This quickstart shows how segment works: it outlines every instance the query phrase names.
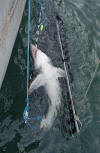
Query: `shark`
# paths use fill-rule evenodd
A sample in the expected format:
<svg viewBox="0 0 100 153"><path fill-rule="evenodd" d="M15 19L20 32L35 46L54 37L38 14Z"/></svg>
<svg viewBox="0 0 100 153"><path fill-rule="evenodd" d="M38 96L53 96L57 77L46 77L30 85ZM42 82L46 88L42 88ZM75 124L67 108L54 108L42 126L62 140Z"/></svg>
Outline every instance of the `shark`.
<svg viewBox="0 0 100 153"><path fill-rule="evenodd" d="M30 44L30 48L32 55L33 61L34 59L34 64L35 68L39 73L36 77L32 82L30 85L29 90L29 95L35 90L42 86L45 88L45 91L48 96L48 97L50 100L48 111L45 117L44 115L40 123L40 129L45 128L50 129L52 127L54 120L55 122L56 117L61 105L61 89L60 85L59 78L65 77L65 71L63 69L55 67L52 63L51 59L43 52L34 45L32 44Z"/></svg>

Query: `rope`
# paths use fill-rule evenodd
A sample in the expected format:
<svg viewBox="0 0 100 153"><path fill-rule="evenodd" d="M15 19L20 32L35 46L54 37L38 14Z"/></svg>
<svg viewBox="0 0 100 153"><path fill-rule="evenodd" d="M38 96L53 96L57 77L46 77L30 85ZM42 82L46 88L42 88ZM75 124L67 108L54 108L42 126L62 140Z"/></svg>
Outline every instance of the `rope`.
<svg viewBox="0 0 100 153"><path fill-rule="evenodd" d="M68 68L66 66L66 62L67 61L63 60L64 66L66 77L67 84L70 98L72 107L73 114L75 123L75 128L76 126L77 133L79 133L79 127L77 122L78 120L80 124L80 121L77 115L76 114L74 106L73 98L71 89L70 84L68 73ZM60 45L62 57L62 59L65 59L63 50L62 45L62 44L59 31L60 29L59 28L59 24L56 16L56 23L57 27L58 37Z"/></svg>
<svg viewBox="0 0 100 153"><path fill-rule="evenodd" d="M41 8L41 12L43 19L43 20L40 26L40 29L42 32L43 28L44 26L45 28L48 24L48 20L44 12L44 8L41 3L40 10Z"/></svg>
<svg viewBox="0 0 100 153"><path fill-rule="evenodd" d="M25 123L28 123L28 115L29 109L28 96L28 89L29 75L29 49L30 35L30 8L31 0L28 0L28 34L27 47L27 94L26 105L23 115L23 117L25 121Z"/></svg>
<svg viewBox="0 0 100 153"><path fill-rule="evenodd" d="M85 93L81 102L81 105L78 111L78 115L80 113L81 109L85 102L85 100L86 98L91 85L95 77L98 67L100 63L100 59L99 59L96 65L95 70L93 73L93 74L90 80L87 88Z"/></svg>
<svg viewBox="0 0 100 153"><path fill-rule="evenodd" d="M29 75L29 49L30 35L30 10L31 0L28 0L28 35L27 48L27 105L29 105L28 102L28 89Z"/></svg>
<svg viewBox="0 0 100 153"><path fill-rule="evenodd" d="M24 117L25 123L26 123L33 129L36 127L32 125L28 122L31 120L41 120L42 116L41 115L37 117L30 117L32 118L28 117L29 111L29 100L28 93L29 83L28 85L29 81L29 49L30 35L30 12L31 0L28 0L28 34L27 47L27 96L26 105L23 115L23 119Z"/></svg>
<svg viewBox="0 0 100 153"><path fill-rule="evenodd" d="M39 23L36 33L37 35L35 41L36 39L36 43L35 46L37 47L39 35L40 35L40 32L42 32L44 28L48 25L48 20L44 12L44 8L42 4L43 2L43 0L40 0L40 15L38 23Z"/></svg>
<svg viewBox="0 0 100 153"><path fill-rule="evenodd" d="M32 120L37 120L38 121L42 119L42 115L40 115L36 117L28 117L29 113L29 108L30 110L29 104L29 100L28 93L29 83L28 85L29 81L29 49L30 35L30 12L31 0L28 0L28 33L27 48L27 93L26 106L23 113L23 117L25 121L25 123L26 123L33 129L36 127L32 125L28 122ZM43 17L43 21L40 26L39 25L41 32L43 29L43 27L47 26L48 22L48 20L44 13L44 9L42 5L42 1L44 0L40 0L41 6L40 7L41 11L40 16L42 15ZM40 18L39 21L40 23ZM37 40L38 42L38 37Z"/></svg>

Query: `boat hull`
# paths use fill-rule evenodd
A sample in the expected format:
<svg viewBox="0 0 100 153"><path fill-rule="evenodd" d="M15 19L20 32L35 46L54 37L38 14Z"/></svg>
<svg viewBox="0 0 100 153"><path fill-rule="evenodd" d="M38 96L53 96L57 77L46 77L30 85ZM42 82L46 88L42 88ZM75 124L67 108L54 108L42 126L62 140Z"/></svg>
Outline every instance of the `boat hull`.
<svg viewBox="0 0 100 153"><path fill-rule="evenodd" d="M26 0L0 0L0 89L2 85L2 84L7 68L12 51L17 34L19 28L23 13L25 5Z"/></svg>

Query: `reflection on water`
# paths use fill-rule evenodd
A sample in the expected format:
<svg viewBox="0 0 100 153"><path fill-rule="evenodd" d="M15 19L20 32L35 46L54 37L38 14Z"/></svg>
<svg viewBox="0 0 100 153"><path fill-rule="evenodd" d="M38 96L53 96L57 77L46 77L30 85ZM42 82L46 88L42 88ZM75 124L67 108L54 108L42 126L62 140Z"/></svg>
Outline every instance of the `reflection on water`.
<svg viewBox="0 0 100 153"><path fill-rule="evenodd" d="M99 107L100 96L99 92L100 88L100 65L99 67L94 80L89 91L85 102L79 115L81 121L83 125L81 129L80 134L66 140L59 131L55 128L50 131L47 136L45 136L43 140L39 142L35 141L35 137L31 129L25 125L22 116L23 111L25 106L26 96L26 60L27 38L27 7L26 7L23 18L10 61L8 68L2 88L0 92L0 152L9 153L17 153L21 152L26 153L41 153L65 153L69 152L80 153L99 153L100 147L99 143L100 141L100 105ZM74 80L73 82L74 96L77 108L81 107L81 101L83 97L89 82L91 76L94 70L99 57L100 57L100 6L100 0L67 0L63 3L59 0L51 0L48 2L44 0L45 11L49 20L50 20L56 11L64 22L67 40L68 48L71 60L70 61L71 71L73 75ZM45 51L51 58L55 66L63 66L58 53L59 47L57 43L55 46L54 40L57 41L57 37L51 39L55 28L55 24L49 23L48 28L43 35L39 41L41 49ZM31 9L31 40L34 44L35 40L35 31L36 31L39 13L39 2L32 0ZM48 45L45 44L45 36L48 37Z"/></svg>

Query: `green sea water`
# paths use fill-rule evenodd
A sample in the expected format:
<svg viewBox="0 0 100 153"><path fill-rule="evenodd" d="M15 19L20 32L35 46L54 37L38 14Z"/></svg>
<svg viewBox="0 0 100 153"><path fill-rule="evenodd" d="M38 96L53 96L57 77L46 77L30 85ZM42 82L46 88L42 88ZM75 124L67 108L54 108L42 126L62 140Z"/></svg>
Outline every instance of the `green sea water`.
<svg viewBox="0 0 100 153"><path fill-rule="evenodd" d="M26 103L26 75L27 67L26 63L27 47L27 2L19 30L13 50L12 54L5 77L2 87L0 91L0 153L99 153L100 151L100 64L92 84L85 100L84 105L82 105L82 100L88 85L91 77L95 69L97 63L100 57L100 0L64 0L64 4L62 0L44 0L43 5L45 8L45 12L50 22L49 21L48 27L42 37L40 37L39 42L42 50L44 50L52 60L55 66L64 66L59 60L60 58L57 52L58 44L56 44L57 34L54 39L52 37L56 28L55 24L51 24L50 21L55 22L52 16L56 13L60 16L64 23L67 41L67 47L69 52L70 60L71 72L73 76L73 94L77 110L81 107L81 110L78 115L82 123L82 126L79 134L76 134L68 139L64 136L59 131L54 128L40 141L36 141L32 131L24 122L23 117L23 113ZM40 5L38 0L31 0L31 42L35 43L36 32L40 10ZM49 40L46 43L46 38Z"/></svg>

